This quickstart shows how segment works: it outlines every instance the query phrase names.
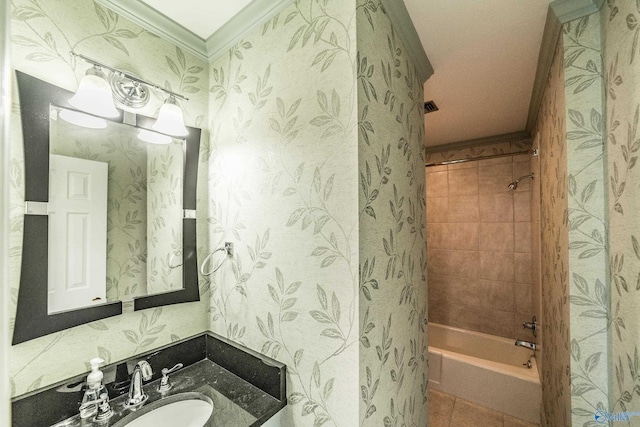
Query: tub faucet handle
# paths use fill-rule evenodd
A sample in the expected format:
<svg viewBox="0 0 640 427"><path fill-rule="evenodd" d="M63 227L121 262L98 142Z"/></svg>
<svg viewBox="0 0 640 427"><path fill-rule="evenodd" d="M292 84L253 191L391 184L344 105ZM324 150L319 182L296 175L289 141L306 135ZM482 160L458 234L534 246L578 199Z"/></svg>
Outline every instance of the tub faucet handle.
<svg viewBox="0 0 640 427"><path fill-rule="evenodd" d="M523 329L531 329L535 338L536 335L536 332L538 328L537 321L535 316L534 315L531 322L523 322Z"/></svg>

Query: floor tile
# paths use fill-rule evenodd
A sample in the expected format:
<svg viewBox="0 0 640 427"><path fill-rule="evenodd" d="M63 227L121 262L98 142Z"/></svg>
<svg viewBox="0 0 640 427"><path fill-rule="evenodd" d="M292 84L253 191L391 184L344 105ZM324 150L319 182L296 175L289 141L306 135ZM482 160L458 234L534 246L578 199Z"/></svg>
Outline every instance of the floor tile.
<svg viewBox="0 0 640 427"><path fill-rule="evenodd" d="M539 424L533 424L513 417L505 414L504 417L504 427L539 427Z"/></svg>
<svg viewBox="0 0 640 427"><path fill-rule="evenodd" d="M457 398L454 407L450 427L469 427L473 426L492 427L503 427L503 415L499 412L486 408L480 406L459 398Z"/></svg>
<svg viewBox="0 0 640 427"><path fill-rule="evenodd" d="M429 427L449 427L451 418L453 411L456 398L451 395L434 390L429 390Z"/></svg>

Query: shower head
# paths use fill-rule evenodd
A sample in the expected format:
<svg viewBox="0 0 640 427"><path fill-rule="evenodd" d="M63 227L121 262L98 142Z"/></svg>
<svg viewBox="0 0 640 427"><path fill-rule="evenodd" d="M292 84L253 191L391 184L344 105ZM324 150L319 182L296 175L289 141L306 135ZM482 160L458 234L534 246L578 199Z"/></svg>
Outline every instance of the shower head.
<svg viewBox="0 0 640 427"><path fill-rule="evenodd" d="M508 184L508 188L512 190L514 190L517 188L519 181L526 178L530 178L533 179L534 177L534 173L530 173L530 174L523 176L520 177L514 181Z"/></svg>

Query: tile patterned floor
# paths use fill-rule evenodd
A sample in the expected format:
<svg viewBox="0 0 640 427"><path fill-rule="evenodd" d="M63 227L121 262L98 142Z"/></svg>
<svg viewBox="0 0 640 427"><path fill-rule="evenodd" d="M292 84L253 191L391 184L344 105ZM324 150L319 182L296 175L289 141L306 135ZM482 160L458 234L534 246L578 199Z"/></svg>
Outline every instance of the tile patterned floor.
<svg viewBox="0 0 640 427"><path fill-rule="evenodd" d="M485 407L480 406L460 398L448 394L433 390L429 390L429 427L539 427L539 424L532 424Z"/></svg>

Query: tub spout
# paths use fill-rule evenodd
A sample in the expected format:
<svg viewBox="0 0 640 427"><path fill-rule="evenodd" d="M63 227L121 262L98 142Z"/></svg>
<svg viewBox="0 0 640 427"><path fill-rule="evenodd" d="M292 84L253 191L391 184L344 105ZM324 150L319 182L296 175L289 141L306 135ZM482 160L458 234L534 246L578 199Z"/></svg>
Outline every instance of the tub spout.
<svg viewBox="0 0 640 427"><path fill-rule="evenodd" d="M537 344L527 341L517 339L515 342L515 345L523 347L528 348L534 351L537 350Z"/></svg>

